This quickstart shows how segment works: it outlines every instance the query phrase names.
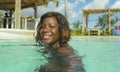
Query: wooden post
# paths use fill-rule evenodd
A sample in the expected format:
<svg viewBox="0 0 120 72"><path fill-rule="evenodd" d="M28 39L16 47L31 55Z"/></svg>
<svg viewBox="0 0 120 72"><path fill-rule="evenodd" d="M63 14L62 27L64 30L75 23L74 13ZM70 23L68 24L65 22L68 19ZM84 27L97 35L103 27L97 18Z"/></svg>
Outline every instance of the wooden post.
<svg viewBox="0 0 120 72"><path fill-rule="evenodd" d="M12 27L13 25L12 26L13 22L12 24L13 19L12 18L13 12L14 11L10 10L10 16L9 23L10 21L9 25L10 23L9 28L14 28Z"/></svg>
<svg viewBox="0 0 120 72"><path fill-rule="evenodd" d="M88 14L86 14L86 28L88 28Z"/></svg>
<svg viewBox="0 0 120 72"><path fill-rule="evenodd" d="M12 23L11 28L14 29L14 18L11 19Z"/></svg>
<svg viewBox="0 0 120 72"><path fill-rule="evenodd" d="M34 12L34 18L37 18L37 5L35 4L34 8L33 6Z"/></svg>
<svg viewBox="0 0 120 72"><path fill-rule="evenodd" d="M15 27L16 29L20 29L21 25L20 27L21 23L21 19L20 15L21 11L21 0L15 0Z"/></svg>
<svg viewBox="0 0 120 72"><path fill-rule="evenodd" d="M84 35L84 12L83 10L82 19L82 35Z"/></svg>
<svg viewBox="0 0 120 72"><path fill-rule="evenodd" d="M25 30L27 30L27 17L24 17L25 23Z"/></svg>
<svg viewBox="0 0 120 72"><path fill-rule="evenodd" d="M6 18L6 27L8 30L9 22L8 24L9 20L8 22L9 18Z"/></svg>
<svg viewBox="0 0 120 72"><path fill-rule="evenodd" d="M65 16L68 20L68 11L67 8L68 10L67 4L67 0L65 0Z"/></svg>
<svg viewBox="0 0 120 72"><path fill-rule="evenodd" d="M111 25L110 14L110 8L108 8L108 32L110 36L111 34Z"/></svg>

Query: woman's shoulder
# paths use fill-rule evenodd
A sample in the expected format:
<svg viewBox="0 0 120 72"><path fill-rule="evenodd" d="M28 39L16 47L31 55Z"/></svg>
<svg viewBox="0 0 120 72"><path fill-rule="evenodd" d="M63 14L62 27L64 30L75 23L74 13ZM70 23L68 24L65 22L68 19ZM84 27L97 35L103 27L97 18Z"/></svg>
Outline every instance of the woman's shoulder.
<svg viewBox="0 0 120 72"><path fill-rule="evenodd" d="M58 50L58 52L64 56L68 56L74 53L74 50L69 44L65 44L61 46Z"/></svg>

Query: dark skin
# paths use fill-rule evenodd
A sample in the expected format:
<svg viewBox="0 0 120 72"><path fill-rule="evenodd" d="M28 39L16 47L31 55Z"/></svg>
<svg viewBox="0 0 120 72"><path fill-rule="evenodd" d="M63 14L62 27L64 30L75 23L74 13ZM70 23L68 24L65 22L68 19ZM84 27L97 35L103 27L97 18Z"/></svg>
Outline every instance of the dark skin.
<svg viewBox="0 0 120 72"><path fill-rule="evenodd" d="M81 71L80 70L76 71L77 64L80 64L78 60L78 56L74 53L74 49L67 43L65 43L61 45L60 44L60 36L59 27L60 29L58 22L55 17L46 17L43 21L41 25L39 30L40 34L40 37L43 43L47 45L47 46L45 49L44 47L43 54L48 54L49 56L48 58L47 56L48 63L41 67L40 68L38 72L84 72L83 67L82 69L82 64L81 67ZM75 65L76 66L74 70L72 65Z"/></svg>
<svg viewBox="0 0 120 72"><path fill-rule="evenodd" d="M49 45L50 48L55 48L59 47L59 26L57 20L53 17L47 17L49 18L45 18L43 21L43 23L41 27L40 32L43 43L46 43L44 44Z"/></svg>
<svg viewBox="0 0 120 72"><path fill-rule="evenodd" d="M47 50L53 52L54 51L60 54L64 57L69 56L67 55L73 54L73 50L67 43L60 47L59 40L59 26L57 20L53 17L47 17L49 18L45 18L43 21L43 25L41 27L40 32L42 40L45 44L49 45L49 48L44 48ZM54 57L54 56L55 55L51 56ZM54 50L55 49L57 50Z"/></svg>
<svg viewBox="0 0 120 72"><path fill-rule="evenodd" d="M73 50L67 43L65 44L61 47L60 48L59 41L59 26L57 20L53 17L49 17L45 19L44 18L43 24L40 30L41 36L42 39L44 43L49 45L50 48L47 49L53 49L51 48L55 49L53 48L58 48L58 52L62 54L64 56L66 56L74 52L73 51Z"/></svg>
<svg viewBox="0 0 120 72"><path fill-rule="evenodd" d="M73 66L71 65L78 64L82 66L84 65L79 63L80 62L76 63L78 62L73 59L77 58L75 59L80 59L80 57L76 55L74 53L74 51L72 47L68 44L64 44L64 45L56 49L45 48L44 52L45 51L51 51L49 52L53 54L48 58L48 64L44 67L47 69L49 70L47 71L53 72L59 72L59 71L53 71L56 69L57 70L57 66L58 68L58 70L62 69L66 69L60 72L83 72L85 71L82 71L78 70L80 71L74 71L74 69L70 68ZM74 56L70 58L69 57L73 55L74 55L76 56ZM64 67L59 69L59 66L62 67ZM62 59L66 60L64 61L60 59ZM42 71L45 72L46 72L46 71Z"/></svg>

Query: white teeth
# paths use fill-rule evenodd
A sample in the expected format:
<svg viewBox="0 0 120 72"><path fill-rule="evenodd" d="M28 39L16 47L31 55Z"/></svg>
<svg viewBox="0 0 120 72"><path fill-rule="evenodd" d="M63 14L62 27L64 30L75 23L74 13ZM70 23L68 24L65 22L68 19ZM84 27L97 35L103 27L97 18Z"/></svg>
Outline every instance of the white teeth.
<svg viewBox="0 0 120 72"><path fill-rule="evenodd" d="M51 37L49 36L43 36L44 39L49 39Z"/></svg>
<svg viewBox="0 0 120 72"><path fill-rule="evenodd" d="M44 36L44 38L48 38L50 36Z"/></svg>
<svg viewBox="0 0 120 72"><path fill-rule="evenodd" d="M47 35L51 35L51 32L47 32L49 33L44 33Z"/></svg>
<svg viewBox="0 0 120 72"><path fill-rule="evenodd" d="M49 31L47 34L46 32L43 36L44 39L49 39L51 35L51 33Z"/></svg>

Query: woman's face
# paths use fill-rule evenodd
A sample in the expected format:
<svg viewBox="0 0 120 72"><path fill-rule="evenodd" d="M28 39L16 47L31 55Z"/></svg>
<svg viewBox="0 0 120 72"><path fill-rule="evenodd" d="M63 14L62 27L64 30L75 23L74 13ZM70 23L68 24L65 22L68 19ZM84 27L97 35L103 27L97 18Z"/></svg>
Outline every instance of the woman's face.
<svg viewBox="0 0 120 72"><path fill-rule="evenodd" d="M52 45L59 42L59 26L57 21L55 17L48 17L44 19L42 24L40 28L40 35L42 39L43 43L47 44L48 45Z"/></svg>

